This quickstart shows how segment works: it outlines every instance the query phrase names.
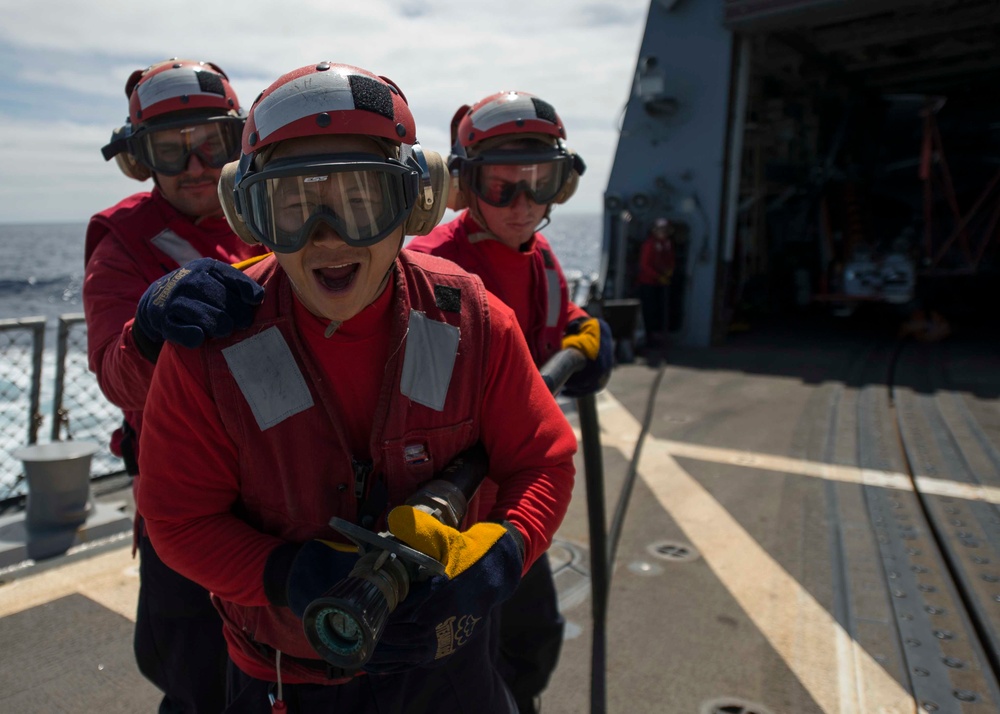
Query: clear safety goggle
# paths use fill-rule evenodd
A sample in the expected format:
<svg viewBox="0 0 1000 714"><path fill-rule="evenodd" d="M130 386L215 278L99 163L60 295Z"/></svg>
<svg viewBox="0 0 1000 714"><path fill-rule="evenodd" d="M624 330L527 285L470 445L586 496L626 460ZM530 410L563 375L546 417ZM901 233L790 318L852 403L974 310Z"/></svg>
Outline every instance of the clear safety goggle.
<svg viewBox="0 0 1000 714"><path fill-rule="evenodd" d="M366 153L328 156L297 157L269 162L262 171L251 174L240 180L237 190L241 216L253 235L273 251L287 253L302 249L319 223L326 223L345 243L361 247L373 245L386 237L405 221L412 208L418 187L419 171L394 160Z"/></svg>
<svg viewBox="0 0 1000 714"><path fill-rule="evenodd" d="M238 157L244 120L239 117L215 117L196 122L190 120L161 124L140 130L128 140L130 153L140 162L155 172L169 176L177 175L186 171L192 155L197 155L201 163L206 167L217 169Z"/></svg>
<svg viewBox="0 0 1000 714"><path fill-rule="evenodd" d="M535 203L541 205L552 202L564 186L573 168L572 156L563 155L540 160L538 154L497 153L462 162L462 184L471 190L483 201L492 206L503 207L511 205L522 192Z"/></svg>

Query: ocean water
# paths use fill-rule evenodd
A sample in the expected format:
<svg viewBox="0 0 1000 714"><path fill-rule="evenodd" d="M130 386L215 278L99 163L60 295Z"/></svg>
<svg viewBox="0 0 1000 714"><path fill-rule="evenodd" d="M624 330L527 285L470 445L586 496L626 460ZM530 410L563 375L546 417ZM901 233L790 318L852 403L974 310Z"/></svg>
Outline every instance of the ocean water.
<svg viewBox="0 0 1000 714"><path fill-rule="evenodd" d="M0 243L5 249L5 260L0 261L0 318L17 318L31 316L44 316L49 319L51 329L60 314L82 312L81 292L83 275L83 256L86 223L63 223L59 224L34 224L0 225ZM601 218L599 214L561 214L556 211L550 224L543 231L556 253L564 269L590 275L598 270L601 236Z"/></svg>
<svg viewBox="0 0 1000 714"><path fill-rule="evenodd" d="M39 412L43 416L37 436L40 443L49 441L54 416L55 358L59 316L82 313L82 291L85 223L43 224L0 225L0 240L6 251L6 259L0 262L0 319L42 317L46 319ZM30 350L24 341L10 342L0 333L0 500L24 492L24 483L18 483L21 465L12 452L24 443L29 408L26 396L30 380ZM70 342L66 363L66 393L62 404L68 408L70 432L75 438L94 439L102 446L92 463L92 476L120 471L121 464L107 449L107 438L120 421L120 413L100 395L86 366L85 344L80 331ZM569 278L583 277L577 293L582 298L590 278L596 274L599 265L601 219L599 215L557 214L544 231Z"/></svg>
<svg viewBox="0 0 1000 714"><path fill-rule="evenodd" d="M34 316L56 318L61 314L82 311L81 292L83 273L83 249L86 224L40 224L0 225L0 243L4 246L6 259L0 262L0 318L16 318Z"/></svg>

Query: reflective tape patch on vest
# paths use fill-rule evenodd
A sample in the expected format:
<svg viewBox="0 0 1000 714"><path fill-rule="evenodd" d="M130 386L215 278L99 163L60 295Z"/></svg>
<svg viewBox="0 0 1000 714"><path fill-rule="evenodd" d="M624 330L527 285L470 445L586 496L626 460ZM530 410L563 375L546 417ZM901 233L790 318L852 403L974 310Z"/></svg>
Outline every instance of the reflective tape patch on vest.
<svg viewBox="0 0 1000 714"><path fill-rule="evenodd" d="M443 410L454 367L461 331L455 326L427 318L425 314L411 309L409 317L406 346L403 363L400 390L403 395L418 403L438 411Z"/></svg>
<svg viewBox="0 0 1000 714"><path fill-rule="evenodd" d="M162 231L151 239L152 244L166 254L182 266L191 261L204 257L186 240L168 228Z"/></svg>
<svg viewBox="0 0 1000 714"><path fill-rule="evenodd" d="M562 297L560 285L559 275L556 270L547 269L545 272L546 276L548 298L546 327L553 327L557 325L559 320L561 309L561 301Z"/></svg>
<svg viewBox="0 0 1000 714"><path fill-rule="evenodd" d="M288 345L277 327L272 327L221 351L236 382L248 403L261 431L274 426L289 417L313 406L312 396Z"/></svg>

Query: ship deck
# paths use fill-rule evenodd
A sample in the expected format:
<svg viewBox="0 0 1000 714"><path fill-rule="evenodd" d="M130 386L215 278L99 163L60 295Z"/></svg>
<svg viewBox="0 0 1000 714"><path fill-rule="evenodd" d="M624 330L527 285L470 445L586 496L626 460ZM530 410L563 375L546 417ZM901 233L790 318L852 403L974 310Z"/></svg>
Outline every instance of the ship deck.
<svg viewBox="0 0 1000 714"><path fill-rule="evenodd" d="M732 337L723 348L670 350L667 363L621 365L598 402L608 519L615 512L646 416L651 416L638 460L612 576L607 624L607 711L784 714L879 712L994 712L1000 710L1000 381L1000 359L995 336L960 331L943 343L900 342L882 326L787 324ZM138 578L128 539L112 540L73 554L5 572L0 590L0 639L5 646L0 705L3 711L152 711L158 694L137 672L130 651ZM592 627L586 506L582 453L574 499L551 552L568 632L561 661L542 703L544 714L580 713L589 709Z"/></svg>

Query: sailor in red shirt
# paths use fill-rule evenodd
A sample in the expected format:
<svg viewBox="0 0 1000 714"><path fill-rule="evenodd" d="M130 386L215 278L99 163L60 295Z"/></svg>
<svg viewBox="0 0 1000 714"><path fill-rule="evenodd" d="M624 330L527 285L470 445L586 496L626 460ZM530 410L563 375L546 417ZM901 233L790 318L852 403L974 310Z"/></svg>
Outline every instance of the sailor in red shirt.
<svg viewBox="0 0 1000 714"><path fill-rule="evenodd" d="M88 331L89 363L105 396L124 411L123 427L112 436L112 452L123 456L128 474L138 476L136 451L146 397L154 366L157 341L133 331L133 318L139 298L153 281L188 261L207 256L232 263L263 252L260 246L249 247L232 232L223 216L216 188L222 165L237 155L244 120L237 98L222 70L213 64L184 60L168 60L131 74L125 89L129 102L129 119L104 149L105 159L115 158L125 175L141 181L153 177L153 191L137 193L91 218L86 237L83 299ZM141 551L139 601L134 647L140 671L165 693L160 711L219 712L223 706L225 654L221 623L204 589L163 565L142 532L141 517L136 519L137 548ZM220 334L227 329L225 323L205 327ZM179 663L185 663L186 671L178 671Z"/></svg>
<svg viewBox="0 0 1000 714"><path fill-rule="evenodd" d="M451 208L467 208L456 219L407 244L408 249L447 258L480 277L488 290L513 309L537 367L543 364L562 347L579 347L590 359L586 368L569 381L562 393L573 397L599 390L606 383L612 367L613 346L609 326L569 301L565 277L551 246L537 228L547 221L553 205L569 200L585 167L581 158L565 147L566 129L552 106L538 97L524 92L510 91L493 94L472 105L459 108L452 122L452 148L448 166L458 179L449 200ZM538 700L557 664L563 638L564 621L558 610L558 599L548 558L543 555L526 575L516 593L501 607L501 670L523 714L535 713Z"/></svg>
<svg viewBox="0 0 1000 714"><path fill-rule="evenodd" d="M655 221L641 247L637 280L642 308L644 326L646 333L646 347L652 351L664 346L667 334L669 309L668 300L671 280L675 267L675 248L673 243L674 227L667 218L659 217Z"/></svg>
<svg viewBox="0 0 1000 714"><path fill-rule="evenodd" d="M448 261L400 250L405 234L426 234L442 215L449 174L440 157L419 147L407 102L396 84L359 68L323 62L285 74L263 92L249 112L240 161L224 169L220 191L232 226L243 239L266 244L275 253L241 273L228 266L190 265L151 287L140 303L136 320L154 332L170 317L174 301L191 299L204 272L233 275L233 283L258 281L266 294L249 329L189 350L169 344L160 356L146 406L141 455L144 483L138 495L151 537L166 562L210 590L225 620L230 662L229 712L272 712L271 695L291 712L517 712L494 662L496 609L549 544L567 509L573 481L576 438L536 369L512 311L483 288L482 281ZM427 527L454 545L436 554L450 572L412 585L361 673L344 672L321 660L304 635L301 618L307 606L348 574L359 558L328 523L335 516L391 533L419 550L428 547L417 533ZM487 514L471 503L462 531L422 521L404 501L422 484L477 440L486 447L496 496Z"/></svg>

